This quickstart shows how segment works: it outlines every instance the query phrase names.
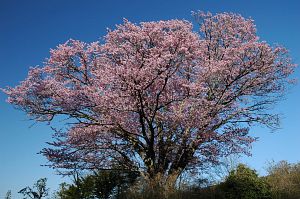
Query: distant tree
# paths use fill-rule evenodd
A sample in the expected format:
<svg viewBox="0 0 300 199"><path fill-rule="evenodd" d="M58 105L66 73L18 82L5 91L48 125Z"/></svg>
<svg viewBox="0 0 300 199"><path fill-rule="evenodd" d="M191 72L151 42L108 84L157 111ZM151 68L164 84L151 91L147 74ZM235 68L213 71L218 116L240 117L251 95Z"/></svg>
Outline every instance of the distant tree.
<svg viewBox="0 0 300 199"><path fill-rule="evenodd" d="M47 179L45 178L41 178L34 184L32 188L27 186L19 191L18 193L23 194L24 198L25 199L29 198L32 199L41 199L47 196L48 196L49 189L46 186Z"/></svg>
<svg viewBox="0 0 300 199"><path fill-rule="evenodd" d="M8 191L7 192L5 198L6 199L11 199L12 197L11 190L10 190Z"/></svg>
<svg viewBox="0 0 300 199"><path fill-rule="evenodd" d="M265 179L259 177L255 170L253 170L242 164L238 164L238 168L230 172L229 176L226 178L225 182L220 185L221 188L225 194L225 198L228 199L271 199L271 193L269 184L267 183Z"/></svg>
<svg viewBox="0 0 300 199"><path fill-rule="evenodd" d="M197 34L190 22L182 20L172 20L134 24L126 20L114 30L109 31L103 44L96 42L89 44L75 40L70 40L50 52L51 56L46 62L44 67L31 68L26 80L14 88L9 88L4 91L9 95L8 102L19 108L38 121L51 121L58 116L65 116L70 119L71 126L54 134L57 139L42 151L55 168L71 169L75 168L86 169L109 169L114 165L120 163L128 169L137 168L142 171L151 179L176 179L185 169L200 167L207 162L214 163L221 157L235 153L249 153L249 146L256 139L248 135L250 125L261 124L271 127L278 127L278 116L268 111L280 99L290 81L289 77L294 68L286 49L282 47L273 47L265 42L259 40L253 20L244 18L238 14L224 13L213 15L209 13L194 13L200 28Z"/></svg>
<svg viewBox="0 0 300 199"><path fill-rule="evenodd" d="M271 163L267 169L268 173L268 176L266 176L266 179L271 186L273 197L275 199L299 199L300 197L300 163L294 164L289 163L286 161L281 161L277 163Z"/></svg>

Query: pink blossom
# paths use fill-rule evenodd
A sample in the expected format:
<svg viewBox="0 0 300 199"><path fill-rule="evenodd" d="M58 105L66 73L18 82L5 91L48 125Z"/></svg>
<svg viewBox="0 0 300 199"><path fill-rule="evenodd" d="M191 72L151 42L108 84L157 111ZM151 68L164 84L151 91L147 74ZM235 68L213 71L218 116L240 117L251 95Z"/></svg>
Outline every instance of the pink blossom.
<svg viewBox="0 0 300 199"><path fill-rule="evenodd" d="M58 115L64 115L77 122L63 133L57 133L53 136L58 140L51 143L52 147L44 149L42 153L49 159L53 167L70 169L75 168L89 169L98 168L109 168L117 164L146 171L151 177L160 172L167 175L177 171L181 172L186 168L217 160L221 156L233 153L249 153L248 149L255 139L248 135L250 124L259 123L269 126L277 124L276 116L266 111L282 96L289 81L289 77L295 66L291 62L286 49L282 47L272 47L268 44L259 40L253 20L231 13L223 13L215 15L202 13L194 13L200 25L199 33L195 32L190 21L175 20L152 22L144 22L137 25L126 20L114 30L110 30L105 37L105 43L94 42L90 44L75 40L70 40L49 51L51 55L43 67L31 68L27 78L14 88L4 89L8 96L8 102L25 111L32 117L38 120L50 121Z"/></svg>

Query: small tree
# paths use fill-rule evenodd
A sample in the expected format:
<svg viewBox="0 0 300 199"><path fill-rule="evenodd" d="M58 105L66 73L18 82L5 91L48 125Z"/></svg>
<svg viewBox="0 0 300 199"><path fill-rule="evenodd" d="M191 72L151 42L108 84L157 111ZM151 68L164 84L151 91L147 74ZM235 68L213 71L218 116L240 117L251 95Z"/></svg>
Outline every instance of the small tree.
<svg viewBox="0 0 300 199"><path fill-rule="evenodd" d="M47 196L48 196L49 189L46 186L47 179L45 178L41 178L34 184L32 188L27 186L19 191L18 193L23 194L24 198L24 199L28 198L33 199L41 199Z"/></svg>
<svg viewBox="0 0 300 199"><path fill-rule="evenodd" d="M222 190L224 191L226 198L227 199L271 199L271 195L270 188L266 181L262 178L259 177L255 170L252 170L246 166L242 164L238 165L237 169L230 172L229 176L226 178L225 182L220 185Z"/></svg>
<svg viewBox="0 0 300 199"><path fill-rule="evenodd" d="M11 199L12 197L11 190L7 191L6 196L5 194L5 199Z"/></svg>

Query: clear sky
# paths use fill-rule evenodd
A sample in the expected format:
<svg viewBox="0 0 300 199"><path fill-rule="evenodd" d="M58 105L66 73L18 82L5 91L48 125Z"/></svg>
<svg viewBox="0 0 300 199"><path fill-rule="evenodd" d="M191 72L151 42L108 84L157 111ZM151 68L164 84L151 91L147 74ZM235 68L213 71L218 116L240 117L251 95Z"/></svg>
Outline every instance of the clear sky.
<svg viewBox="0 0 300 199"><path fill-rule="evenodd" d="M265 0L240 1L236 0L158 0L123 0L116 1L84 0L25 0L0 0L0 87L15 86L26 77L30 66L41 65L45 58L49 56L49 49L54 47L70 38L77 39L87 42L95 41L105 35L107 27L112 28L126 18L133 22L173 19L183 19L192 20L191 11L200 10L213 12L235 12L254 19L261 39L273 44L279 43L288 48L295 63L300 64L300 1L294 0L277 1ZM33 126L34 122L29 120L24 113L15 109L5 102L6 96L0 91L0 199L4 197L7 190L13 190L13 198L22 198L15 192L28 185L32 185L39 177L47 177L49 186L53 190L57 188L58 184L66 180L54 174L52 169L40 166L47 163L45 158L37 153L45 146L45 142L51 140L51 128L44 124L37 124ZM268 129L258 128L253 128L253 135L260 137L259 141L253 145L251 157L241 159L264 175L265 162L272 160L287 160L292 163L300 161L299 151L300 145L300 117L299 112L300 84L292 88L284 101L277 106L275 110L283 115L281 129L272 134ZM295 77L300 77L299 69L296 70Z"/></svg>

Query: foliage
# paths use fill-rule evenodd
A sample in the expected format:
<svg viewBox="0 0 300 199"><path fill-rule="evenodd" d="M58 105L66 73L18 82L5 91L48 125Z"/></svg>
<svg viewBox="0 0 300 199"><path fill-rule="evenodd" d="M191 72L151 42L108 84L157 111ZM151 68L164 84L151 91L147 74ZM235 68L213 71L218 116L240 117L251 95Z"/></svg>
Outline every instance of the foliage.
<svg viewBox="0 0 300 199"><path fill-rule="evenodd" d="M226 178L225 182L220 185L225 194L225 198L228 199L235 199L239 198L244 199L271 199L271 196L270 187L266 181L258 176L255 170L252 170L246 166L242 164L241 164L239 165L238 165L237 169L230 172L229 176Z"/></svg>
<svg viewBox="0 0 300 199"><path fill-rule="evenodd" d="M71 185L64 183L60 185L60 191L56 194L58 199L92 199L90 198L107 199L113 196L118 197L122 193L135 181L138 176L137 172L117 170L105 170L99 171L94 173L78 179Z"/></svg>
<svg viewBox="0 0 300 199"><path fill-rule="evenodd" d="M118 170L108 171L100 171L81 177L77 177L73 184L62 183L59 190L56 194L56 199L104 199L108 198L123 199L153 199L157 198L162 199L254 199L298 199L300 191L300 163L294 164L283 161L276 164L272 163L268 168L268 175L260 178L255 171L242 164L237 166L233 163L225 159L223 167L225 163L225 168L217 168L216 170L221 172L223 177L230 168L234 168L224 179L224 181L213 184L197 184L197 179L188 179L182 184L175 187L168 184L163 184L158 174L155 179L147 178L147 176L138 176L138 172L134 172ZM184 176L188 178L197 178L194 176ZM200 179L202 183L203 178ZM160 177L164 177L162 174ZM215 172L215 170L210 171Z"/></svg>
<svg viewBox="0 0 300 199"><path fill-rule="evenodd" d="M49 189L46 186L47 179L45 178L41 178L34 184L32 188L27 186L19 191L18 193L23 194L23 195L25 198L24 199L28 198L35 199L41 199L47 196L48 196Z"/></svg>
<svg viewBox="0 0 300 199"><path fill-rule="evenodd" d="M273 197L275 199L296 199L300 198L300 163L294 164L289 163L285 161L280 161L279 163L275 164L271 164L268 168L268 175L266 179L271 186Z"/></svg>
<svg viewBox="0 0 300 199"><path fill-rule="evenodd" d="M289 82L289 76L293 71L294 67L285 48L272 46L259 40L253 20L244 18L238 14L224 13L213 15L209 13L193 13L200 27L198 34L194 31L191 23L183 20L172 20L134 24L126 20L114 30L110 30L105 37L104 43L94 42L89 44L76 40L70 40L50 51L51 55L43 67L35 67L30 69L27 79L14 88L3 90L9 95L8 102L19 108L38 121L51 121L58 116L63 115L70 119L65 129L57 130L54 136L56 140L51 143L49 148L45 148L42 152L52 164L51 167L62 169L111 169L113 165L120 164L129 169L138 168L154 180L157 175L164 175L163 181L170 176L178 176L186 169L201 167L207 162L213 163L225 155L237 153L248 153L249 146L256 139L248 135L250 125L257 123L276 128L278 121L278 116L267 111L281 98Z"/></svg>
<svg viewBox="0 0 300 199"><path fill-rule="evenodd" d="M7 191L7 192L4 198L7 199L11 199L12 197L11 190Z"/></svg>

